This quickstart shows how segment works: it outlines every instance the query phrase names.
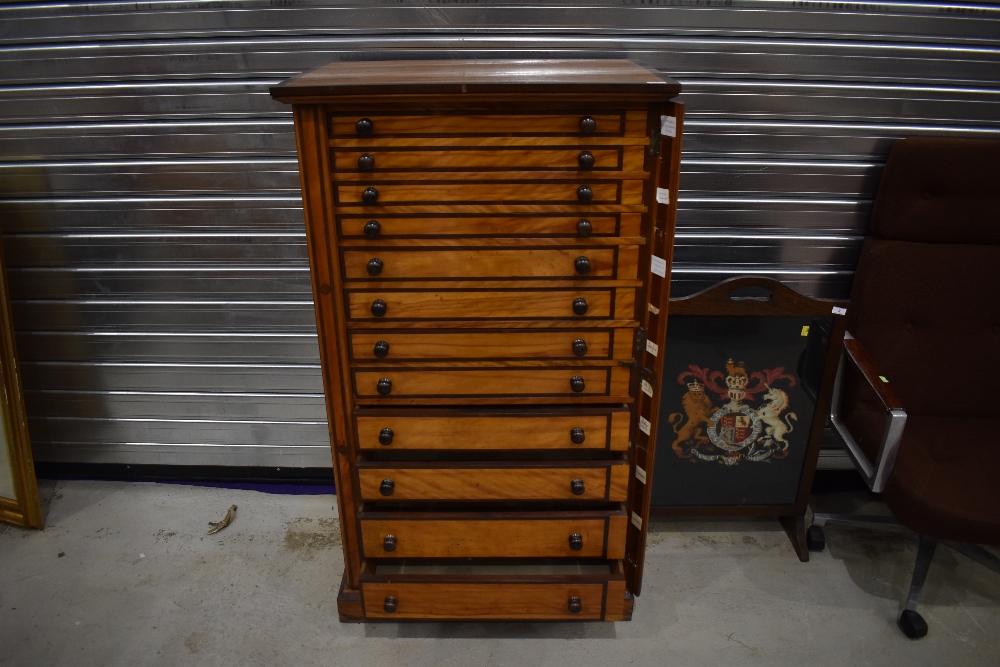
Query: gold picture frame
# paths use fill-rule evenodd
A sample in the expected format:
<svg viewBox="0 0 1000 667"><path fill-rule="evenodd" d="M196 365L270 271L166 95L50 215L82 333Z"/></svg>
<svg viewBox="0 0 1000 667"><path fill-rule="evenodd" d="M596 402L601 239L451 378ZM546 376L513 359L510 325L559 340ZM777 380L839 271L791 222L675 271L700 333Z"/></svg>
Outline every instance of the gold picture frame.
<svg viewBox="0 0 1000 667"><path fill-rule="evenodd" d="M11 523L27 527L43 528L43 518L38 494L17 357L8 286L4 265L2 244L0 245L0 322L0 374L2 381L0 388L0 433L4 443L0 450L0 521Z"/></svg>

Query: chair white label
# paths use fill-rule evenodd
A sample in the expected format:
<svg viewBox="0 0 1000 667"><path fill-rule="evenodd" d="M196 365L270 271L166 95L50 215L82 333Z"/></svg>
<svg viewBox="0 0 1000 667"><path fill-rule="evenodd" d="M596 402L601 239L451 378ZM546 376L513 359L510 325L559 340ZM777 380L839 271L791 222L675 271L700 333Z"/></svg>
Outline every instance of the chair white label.
<svg viewBox="0 0 1000 667"><path fill-rule="evenodd" d="M653 255L651 258L651 272L661 277L666 277L666 263L665 259Z"/></svg>
<svg viewBox="0 0 1000 667"><path fill-rule="evenodd" d="M832 309L832 313L836 315L845 315L847 314L847 310L845 308L837 307L833 307Z"/></svg>
<svg viewBox="0 0 1000 667"><path fill-rule="evenodd" d="M658 356L658 345L650 340L646 340L646 351L654 356Z"/></svg>
<svg viewBox="0 0 1000 667"><path fill-rule="evenodd" d="M641 416L639 418L639 429L648 436L651 434L651 422L645 418Z"/></svg>
<svg viewBox="0 0 1000 667"><path fill-rule="evenodd" d="M670 193L668 189L658 187L656 190L656 201L661 204L670 204Z"/></svg>
<svg viewBox="0 0 1000 667"><path fill-rule="evenodd" d="M636 528L641 529L642 525L642 520L640 516L633 512L631 516L631 522Z"/></svg>
<svg viewBox="0 0 1000 667"><path fill-rule="evenodd" d="M661 135L672 137L676 137L676 117L663 115L661 117L661 130L660 128Z"/></svg>
<svg viewBox="0 0 1000 667"><path fill-rule="evenodd" d="M641 468L636 465L635 472L635 476L637 480L641 483L646 484L646 475L645 471Z"/></svg>
<svg viewBox="0 0 1000 667"><path fill-rule="evenodd" d="M653 396L653 387L645 380L641 380L641 391L651 397Z"/></svg>

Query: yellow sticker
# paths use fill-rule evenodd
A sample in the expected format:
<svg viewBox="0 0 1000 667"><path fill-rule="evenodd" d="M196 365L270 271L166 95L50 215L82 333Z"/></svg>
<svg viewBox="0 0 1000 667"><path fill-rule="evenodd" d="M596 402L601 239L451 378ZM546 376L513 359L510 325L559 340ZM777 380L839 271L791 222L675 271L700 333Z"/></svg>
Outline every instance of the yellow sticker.
<svg viewBox="0 0 1000 667"><path fill-rule="evenodd" d="M887 383L889 382L885 376L881 376L880 374L879 378L883 383Z"/></svg>
<svg viewBox="0 0 1000 667"><path fill-rule="evenodd" d="M802 327L801 331L801 335L802 337L806 337L809 335L809 331L810 329L809 325L806 325Z"/></svg>

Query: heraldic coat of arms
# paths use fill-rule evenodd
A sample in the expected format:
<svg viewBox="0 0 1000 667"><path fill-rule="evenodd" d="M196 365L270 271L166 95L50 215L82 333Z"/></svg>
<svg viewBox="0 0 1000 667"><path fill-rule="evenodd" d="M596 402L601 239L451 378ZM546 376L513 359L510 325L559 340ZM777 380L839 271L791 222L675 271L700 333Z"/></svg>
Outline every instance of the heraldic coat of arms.
<svg viewBox="0 0 1000 667"><path fill-rule="evenodd" d="M793 431L798 416L789 410L789 395L780 386L790 387L795 385L797 378L784 372L785 368L781 367L748 373L744 362L735 363L730 358L726 364L726 373L692 365L678 376L678 383L688 385L681 401L682 412L670 414L668 418L677 437L672 446L677 456L695 463L699 461L714 462L731 466L743 461L759 462L785 458L788 454L789 444L786 436Z"/></svg>

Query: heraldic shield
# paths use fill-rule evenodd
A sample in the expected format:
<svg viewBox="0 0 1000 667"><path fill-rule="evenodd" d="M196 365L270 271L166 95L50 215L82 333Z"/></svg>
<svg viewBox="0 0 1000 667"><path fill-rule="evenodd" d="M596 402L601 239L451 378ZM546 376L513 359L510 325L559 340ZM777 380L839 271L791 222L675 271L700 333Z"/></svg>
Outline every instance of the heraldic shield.
<svg viewBox="0 0 1000 667"><path fill-rule="evenodd" d="M807 356L815 317L783 317L671 316L659 411L672 427L662 429L656 457L656 484L653 490L653 505L762 505L791 503L795 500L814 412L816 392L809 387Z"/></svg>

